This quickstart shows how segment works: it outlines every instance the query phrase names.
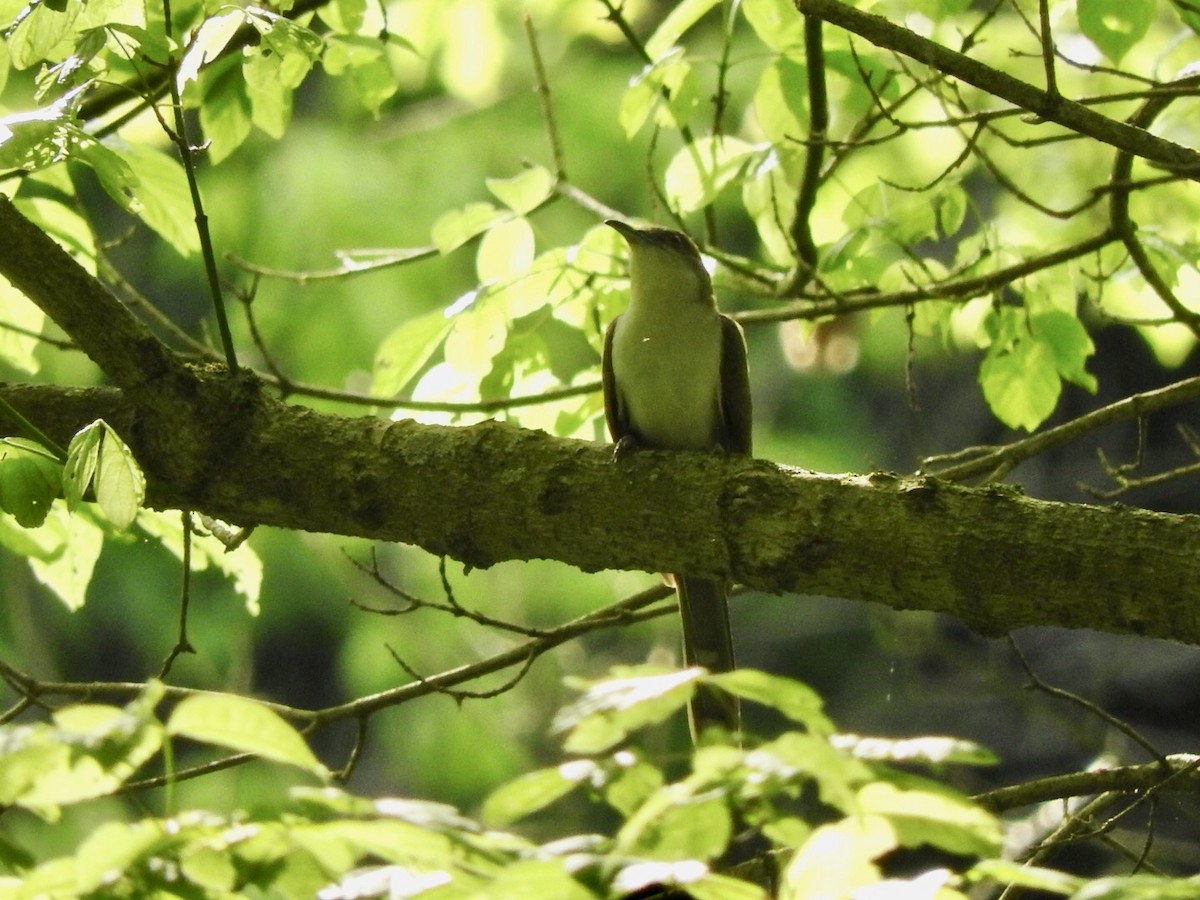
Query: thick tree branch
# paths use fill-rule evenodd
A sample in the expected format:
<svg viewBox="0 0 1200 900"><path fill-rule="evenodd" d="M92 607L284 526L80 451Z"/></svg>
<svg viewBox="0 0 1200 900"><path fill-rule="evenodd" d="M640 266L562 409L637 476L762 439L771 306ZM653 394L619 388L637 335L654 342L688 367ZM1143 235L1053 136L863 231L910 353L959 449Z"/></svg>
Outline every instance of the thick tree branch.
<svg viewBox="0 0 1200 900"><path fill-rule="evenodd" d="M217 400L223 392L241 411L236 423L191 421L186 431L201 440L168 452L202 455L219 446L212 459L195 459L189 469L206 471L207 479L181 482L150 476L150 502L157 507L196 509L239 524L259 524L409 543L481 567L512 559L553 558L589 571L613 568L732 577L762 591L830 595L953 614L981 633L996 634L1032 624L1083 627L1200 642L1200 606L1194 600L1200 577L1200 517L1037 501L1005 487L974 491L922 477L818 475L771 464L705 455L646 451L614 464L608 447L554 438L493 421L462 429L335 416L285 404L217 373L200 376L206 394ZM136 408L115 391L9 385L2 396L59 440L101 412L120 431L138 419ZM126 435L150 474L164 469L155 457L165 441L147 441L136 428Z"/></svg>
<svg viewBox="0 0 1200 900"><path fill-rule="evenodd" d="M615 464L607 448L490 422L462 429L328 415L278 401L268 387L248 373L232 379L224 368L186 368L62 251L0 197L0 248L0 270L60 324L118 382L119 388L86 389L9 385L0 394L52 438L65 444L79 428L101 415L128 440L148 476L149 502L156 507L198 510L237 524L269 525L414 544L480 568L509 559L553 558L589 571L617 568L734 578L762 591L831 595L954 614L978 631L992 635L1028 625L1087 627L1200 642L1200 607L1193 600L1200 577L1200 518L1035 501L1007 487L973 491L927 478L816 475L761 462L701 454L643 452Z"/></svg>
<svg viewBox="0 0 1200 900"><path fill-rule="evenodd" d="M161 378L184 373L183 367L170 350L122 306L119 301L41 230L18 211L7 196L0 196L0 273L39 307L78 343L81 349L118 385L134 390L147 383L157 383Z"/></svg>

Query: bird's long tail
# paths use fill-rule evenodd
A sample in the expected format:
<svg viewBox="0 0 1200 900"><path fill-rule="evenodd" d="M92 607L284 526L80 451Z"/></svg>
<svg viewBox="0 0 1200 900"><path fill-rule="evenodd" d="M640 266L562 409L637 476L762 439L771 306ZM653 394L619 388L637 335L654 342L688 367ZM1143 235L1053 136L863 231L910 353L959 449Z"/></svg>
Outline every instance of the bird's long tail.
<svg viewBox="0 0 1200 900"><path fill-rule="evenodd" d="M735 664L727 602L727 585L722 581L677 576L675 580L681 616L685 662L690 666L701 666L715 673L733 671ZM740 730L740 710L737 698L711 687L700 687L690 705L690 719L693 737L698 737L707 726L718 725L732 732Z"/></svg>

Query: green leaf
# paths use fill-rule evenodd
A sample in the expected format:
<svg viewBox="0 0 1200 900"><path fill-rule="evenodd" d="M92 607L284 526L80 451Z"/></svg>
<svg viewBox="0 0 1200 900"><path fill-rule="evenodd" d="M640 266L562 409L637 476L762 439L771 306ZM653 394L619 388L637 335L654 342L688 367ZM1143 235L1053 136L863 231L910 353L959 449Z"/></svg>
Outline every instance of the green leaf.
<svg viewBox="0 0 1200 900"><path fill-rule="evenodd" d="M528 272L535 255L535 240L533 230L526 218L519 217L496 223L485 232L478 248L476 267L481 284L510 281Z"/></svg>
<svg viewBox="0 0 1200 900"><path fill-rule="evenodd" d="M48 516L54 499L59 496L63 485L63 465L51 452L36 442L22 438L0 438L0 508L9 513L25 528L36 528L42 525Z"/></svg>
<svg viewBox="0 0 1200 900"><path fill-rule="evenodd" d="M629 818L616 837L617 846L623 855L670 861L715 859L725 851L733 832L731 812L724 796L716 792L708 792L702 796L692 795L683 784L674 784L663 787L650 796L642 807Z"/></svg>
<svg viewBox="0 0 1200 900"><path fill-rule="evenodd" d="M645 45L646 52L651 60L655 60L676 45L683 34L720 1L718 0L682 0L673 6L668 14Z"/></svg>
<svg viewBox="0 0 1200 900"><path fill-rule="evenodd" d="M0 117L0 168L36 171L78 154L81 148L93 141L75 124L74 115L68 104L60 102L42 109Z"/></svg>
<svg viewBox="0 0 1200 900"><path fill-rule="evenodd" d="M554 720L553 730L569 732L562 746L569 752L587 754L605 751L622 740L632 731L663 720L683 707L692 696L696 683L704 674L704 670L665 671L649 666L616 669L617 677L587 684L585 693L574 703L560 711Z"/></svg>
<svg viewBox="0 0 1200 900"><path fill-rule="evenodd" d="M1053 411L1061 391L1061 383L1054 354L1048 345L1036 340L1025 338L1016 341L1009 350L999 349L1002 345L998 342L992 345L980 368L979 379L987 403L998 419L1011 428L1022 428L1033 432Z"/></svg>
<svg viewBox="0 0 1200 900"><path fill-rule="evenodd" d="M36 373L41 366L34 352L40 344L37 337L45 323L45 314L0 275L0 319L16 327L3 329L0 333L0 357L7 365L31 374Z"/></svg>
<svg viewBox="0 0 1200 900"><path fill-rule="evenodd" d="M1030 329L1034 337L1048 346L1053 354L1057 371L1062 378L1080 386L1094 394L1098 387L1095 376L1086 371L1086 363L1096 349L1082 322L1075 316L1060 310L1053 310L1031 316L1029 321Z"/></svg>
<svg viewBox="0 0 1200 900"><path fill-rule="evenodd" d="M762 73L753 98L754 117L766 137L774 144L780 144L789 140L798 140L806 135L808 126L807 93L807 66L786 56L781 56Z"/></svg>
<svg viewBox="0 0 1200 900"><path fill-rule="evenodd" d="M858 787L872 776L866 763L837 751L824 736L791 731L747 753L745 760L745 766L755 773L754 779L766 794L805 779L815 780L821 802L847 812L853 810Z"/></svg>
<svg viewBox="0 0 1200 900"><path fill-rule="evenodd" d="M1128 51L1146 36L1156 12L1154 0L1077 0L1076 9L1081 30L1113 63L1119 63Z"/></svg>
<svg viewBox="0 0 1200 900"><path fill-rule="evenodd" d="M200 125L209 144L208 154L214 164L218 164L236 150L250 134L252 124L250 99L242 66L237 58L230 58L206 69L200 79L203 97L199 112Z"/></svg>
<svg viewBox="0 0 1200 900"><path fill-rule="evenodd" d="M230 42L247 20L244 11L237 9L207 18L193 36L187 51L181 59L177 76L178 85L181 92L185 90L189 82L195 81L204 67L216 61Z"/></svg>
<svg viewBox="0 0 1200 900"><path fill-rule="evenodd" d="M454 314L452 326L444 345L445 363L460 374L473 381L483 377L492 367L492 361L504 348L509 332L510 323L507 312L490 292L481 292L480 297L469 306Z"/></svg>
<svg viewBox="0 0 1200 900"><path fill-rule="evenodd" d="M17 23L6 36L13 68L20 70L37 65L52 57L64 58L66 53L58 54L59 48L63 45L70 47L75 19L83 11L85 4L80 2L68 2L64 10L57 11L48 5L31 3L26 8L26 14L18 17Z"/></svg>
<svg viewBox="0 0 1200 900"><path fill-rule="evenodd" d="M523 216L533 211L552 195L554 188L554 176L542 166L533 166L519 174L508 179L486 178L485 182L490 192L517 215Z"/></svg>
<svg viewBox="0 0 1200 900"><path fill-rule="evenodd" d="M964 874L964 879L970 883L989 881L1006 886L1010 885L1066 895L1072 894L1085 884L1084 879L1058 871L1032 866L1027 863L1001 859L987 859L977 863Z"/></svg>
<svg viewBox="0 0 1200 900"><path fill-rule="evenodd" d="M93 489L97 501L106 518L119 530L127 529L134 521L145 497L145 478L127 445L121 439L103 420L97 420L77 433L69 446L63 488L70 509L76 508L90 487Z"/></svg>
<svg viewBox="0 0 1200 900"><path fill-rule="evenodd" d="M959 187L950 185L934 194L921 191L903 191L881 181L872 184L858 192L847 205L843 214L843 222L851 229L867 227L901 246L938 238L941 225L958 230L965 214L966 200Z"/></svg>
<svg viewBox="0 0 1200 900"><path fill-rule="evenodd" d="M373 369L372 391L378 395L388 397L399 394L425 367L434 353L440 350L454 323L454 319L442 310L438 309L407 320L384 339L376 351Z"/></svg>
<svg viewBox="0 0 1200 900"><path fill-rule="evenodd" d="M676 129L686 124L691 113L699 103L698 90L695 74L683 50L678 48L667 53L645 69L632 81L622 100L617 118L627 137L633 137L653 112L655 123L664 128Z"/></svg>
<svg viewBox="0 0 1200 900"><path fill-rule="evenodd" d="M994 816L945 787L929 782L929 789L921 790L903 789L887 782L878 781L864 786L858 793L858 812L883 816L892 823L898 840L902 845L911 848L923 845L935 846L952 854L977 857L998 855L1001 847L1002 835L999 823Z"/></svg>
<svg viewBox="0 0 1200 900"><path fill-rule="evenodd" d="M819 694L801 682L751 669L739 669L731 672L709 675L705 680L736 696L775 708L789 718L804 725L808 730L818 734L828 735L834 732L834 725L823 712L823 701Z"/></svg>
<svg viewBox="0 0 1200 900"><path fill-rule="evenodd" d="M251 105L251 122L272 138L279 139L283 137L292 118L294 89L283 84L278 76L278 66L275 57L256 52L246 60L243 66L246 93Z"/></svg>
<svg viewBox="0 0 1200 900"><path fill-rule="evenodd" d="M717 135L702 137L680 149L669 164L664 177L664 187L672 208L685 214L711 204L721 190L742 176L754 155L760 152L760 148L733 137Z"/></svg>
<svg viewBox="0 0 1200 900"><path fill-rule="evenodd" d="M637 758L633 753L626 751L614 755L613 761L619 766L617 773L604 787L604 795L606 802L627 819L638 808L644 804L651 795L662 787L664 778L660 769Z"/></svg>
<svg viewBox="0 0 1200 900"><path fill-rule="evenodd" d="M788 864L783 876L784 897L795 898L822 897L847 897L878 882L882 876L874 861L897 847L896 834L888 820L880 816L854 816L817 828Z"/></svg>
<svg viewBox="0 0 1200 900"><path fill-rule="evenodd" d="M167 733L303 768L323 778L328 776L328 771L313 754L301 735L278 714L259 702L243 697L231 695L195 695L185 699L174 709L167 723Z"/></svg>
<svg viewBox="0 0 1200 900"><path fill-rule="evenodd" d="M994 765L999 761L993 752L975 742L951 737L929 736L897 739L874 737L866 737L850 734L838 734L829 738L833 746L859 759L895 763L922 763L935 766L949 763L975 765Z"/></svg>
<svg viewBox="0 0 1200 900"><path fill-rule="evenodd" d="M134 176L131 195L113 195L128 211L139 218L184 257L199 251L199 241L195 224L195 213L182 164L174 158L144 145L131 145L112 148L128 165Z"/></svg>
<svg viewBox="0 0 1200 900"><path fill-rule="evenodd" d="M1143 874L1128 876L1110 876L1085 883L1080 889L1071 895L1071 900L1194 900L1200 893L1200 877L1182 878Z"/></svg>
<svg viewBox="0 0 1200 900"><path fill-rule="evenodd" d="M495 224L510 217L512 213L499 209L487 202L476 202L458 210L452 210L442 215L434 222L431 232L432 240L442 254L447 254L486 231Z"/></svg>
<svg viewBox="0 0 1200 900"><path fill-rule="evenodd" d="M124 530L131 525L144 501L146 485L145 477L130 449L113 430L105 424L94 483L97 500L101 509L118 530Z"/></svg>
<svg viewBox="0 0 1200 900"><path fill-rule="evenodd" d="M152 820L131 823L113 822L104 822L83 841L75 855L76 887L81 893L89 893L111 882L115 873L123 874L137 860L171 839L160 823Z"/></svg>
<svg viewBox="0 0 1200 900"><path fill-rule="evenodd" d="M748 882L712 873L707 866L696 860L668 862L646 860L624 865L615 875L610 886L614 895L624 897L664 895L663 887L677 887L682 890L664 892L670 896L685 896L694 900L767 900L768 895L762 888Z"/></svg>
<svg viewBox="0 0 1200 900"><path fill-rule="evenodd" d="M48 552L28 557L29 564L36 578L52 590L70 610L76 610L83 606L91 577L102 547L104 534L87 516L81 514L71 515L63 505L55 505L40 528L31 533Z"/></svg>
<svg viewBox="0 0 1200 900"><path fill-rule="evenodd" d="M222 573L225 577L232 580L234 589L243 599L250 615L255 616L259 613L259 598L263 574L262 561L249 543L243 543L232 551L216 537L199 527L192 529L190 562L193 571L201 571L211 567ZM140 530L155 538L182 562L183 556L183 527L179 512L165 512L143 509L139 512L137 523Z"/></svg>
<svg viewBox="0 0 1200 900"><path fill-rule="evenodd" d="M596 896L568 873L566 861L561 860L526 860L506 865L485 888L473 896L517 900L595 900Z"/></svg>
<svg viewBox="0 0 1200 900"><path fill-rule="evenodd" d="M770 151L744 183L742 191L742 201L748 213L752 216L760 238L771 261L781 266L789 267L794 264L795 254L790 236L785 229L785 218L782 212L793 207L796 190L791 182L779 152Z"/></svg>
<svg viewBox="0 0 1200 900"><path fill-rule="evenodd" d="M794 49L802 49L804 45L804 30L803 19L792 2L788 0L742 0L741 9L759 39L770 48L782 52Z"/></svg>
<svg viewBox="0 0 1200 900"><path fill-rule="evenodd" d="M482 817L485 822L499 827L503 827L539 811L569 793L579 785L602 777L602 771L596 762L589 760L575 760L558 766L527 773L503 785L491 793L483 804Z"/></svg>
<svg viewBox="0 0 1200 900"><path fill-rule="evenodd" d="M352 35L333 35L327 41L327 47L321 58L322 65L331 76L347 78L364 107L376 114L381 105L397 91L397 80L383 43L376 37Z"/></svg>

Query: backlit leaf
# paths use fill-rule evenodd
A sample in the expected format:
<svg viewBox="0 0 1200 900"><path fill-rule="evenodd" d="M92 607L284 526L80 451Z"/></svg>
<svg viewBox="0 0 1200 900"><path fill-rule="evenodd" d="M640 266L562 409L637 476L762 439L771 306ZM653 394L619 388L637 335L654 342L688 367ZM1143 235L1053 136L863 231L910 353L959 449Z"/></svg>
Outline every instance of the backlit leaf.
<svg viewBox="0 0 1200 900"><path fill-rule="evenodd" d="M301 735L278 714L259 702L235 695L194 695L180 702L167 721L167 732L174 736L180 736L235 751L247 753L278 762L294 765L323 777L327 776L327 770L313 754Z"/></svg>

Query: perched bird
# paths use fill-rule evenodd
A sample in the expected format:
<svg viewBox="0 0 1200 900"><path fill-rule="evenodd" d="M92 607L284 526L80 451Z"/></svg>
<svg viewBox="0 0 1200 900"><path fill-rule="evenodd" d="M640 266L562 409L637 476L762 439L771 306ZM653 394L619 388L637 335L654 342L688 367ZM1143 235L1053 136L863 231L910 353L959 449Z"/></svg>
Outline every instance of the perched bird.
<svg viewBox="0 0 1200 900"><path fill-rule="evenodd" d="M710 278L695 244L682 232L660 228L639 228L611 219L606 224L618 231L629 245L631 295L628 310L611 321L605 334L602 373L606 418L618 455L635 446L680 450L712 450L751 455L751 401L745 341L739 324L718 311ZM718 672L731 671L735 665L727 605L727 583L675 574L682 624L685 663ZM736 699L713 689L699 690L689 711L694 737L712 723L737 731L740 715Z"/></svg>

